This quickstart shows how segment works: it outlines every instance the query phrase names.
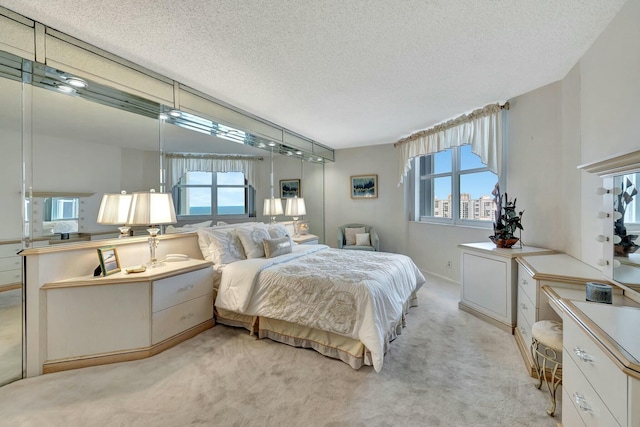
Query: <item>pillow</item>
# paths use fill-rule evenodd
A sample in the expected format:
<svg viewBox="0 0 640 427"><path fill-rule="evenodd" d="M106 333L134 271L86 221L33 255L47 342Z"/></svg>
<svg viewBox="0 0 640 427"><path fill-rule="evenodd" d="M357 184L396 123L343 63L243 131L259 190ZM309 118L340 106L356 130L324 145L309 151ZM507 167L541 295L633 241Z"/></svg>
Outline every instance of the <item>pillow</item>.
<svg viewBox="0 0 640 427"><path fill-rule="evenodd" d="M272 239L264 239L263 242L264 250L266 258L271 258L286 254L292 252L292 243L288 235L283 237Z"/></svg>
<svg viewBox="0 0 640 427"><path fill-rule="evenodd" d="M286 229L286 227L282 224L273 224L267 226L267 229L271 238L277 238L285 236L288 236L289 234Z"/></svg>
<svg viewBox="0 0 640 427"><path fill-rule="evenodd" d="M356 234L356 245L359 246L371 246L370 238L370 234L368 233L360 233Z"/></svg>
<svg viewBox="0 0 640 427"><path fill-rule="evenodd" d="M263 242L264 239L270 239L271 237L266 227L262 226L254 226L250 227L245 227L237 228L236 232L242 244L247 259L265 257Z"/></svg>
<svg viewBox="0 0 640 427"><path fill-rule="evenodd" d="M185 228L192 228L196 229L209 227L210 226L212 221L210 219L209 221L205 221L200 223L188 224L186 224L182 227Z"/></svg>
<svg viewBox="0 0 640 427"><path fill-rule="evenodd" d="M226 230L219 230L207 228L197 229L198 241L204 259L212 262L215 264L228 264L239 260L246 259L243 246L234 230L224 229Z"/></svg>
<svg viewBox="0 0 640 427"><path fill-rule="evenodd" d="M358 228L345 228L345 244L348 245L356 245L356 234L361 234L365 233L365 227L360 227Z"/></svg>

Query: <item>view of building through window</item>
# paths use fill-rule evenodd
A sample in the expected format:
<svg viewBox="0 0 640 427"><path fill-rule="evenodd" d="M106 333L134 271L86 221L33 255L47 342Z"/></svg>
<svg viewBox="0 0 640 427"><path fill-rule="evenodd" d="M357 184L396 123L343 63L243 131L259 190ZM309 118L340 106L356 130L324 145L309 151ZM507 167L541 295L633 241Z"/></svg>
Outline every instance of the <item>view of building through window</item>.
<svg viewBox="0 0 640 427"><path fill-rule="evenodd" d="M491 195L483 195L478 198L473 198L467 193L460 194L460 214L458 218L472 220L493 221L495 217L495 210L496 206ZM450 193L446 199L439 199L437 196L434 201L434 217L452 218L452 196Z"/></svg>

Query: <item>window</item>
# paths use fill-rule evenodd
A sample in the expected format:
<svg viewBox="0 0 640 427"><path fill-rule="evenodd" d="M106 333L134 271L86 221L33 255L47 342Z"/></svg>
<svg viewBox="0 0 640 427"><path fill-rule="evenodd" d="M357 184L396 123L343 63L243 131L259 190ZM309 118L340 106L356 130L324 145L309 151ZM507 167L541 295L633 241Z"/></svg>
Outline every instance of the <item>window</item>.
<svg viewBox="0 0 640 427"><path fill-rule="evenodd" d="M481 225L489 226L494 219L495 207L491 193L498 179L497 175L488 170L487 166L483 164L478 156L472 153L470 145L463 145L429 155L415 158L412 170L414 175L416 192L414 217L422 221L432 221L458 224Z"/></svg>
<svg viewBox="0 0 640 427"><path fill-rule="evenodd" d="M177 216L203 216L212 217L249 216L255 212L254 205L254 189L248 185L243 172L214 172L188 171L172 189L172 194L176 208Z"/></svg>

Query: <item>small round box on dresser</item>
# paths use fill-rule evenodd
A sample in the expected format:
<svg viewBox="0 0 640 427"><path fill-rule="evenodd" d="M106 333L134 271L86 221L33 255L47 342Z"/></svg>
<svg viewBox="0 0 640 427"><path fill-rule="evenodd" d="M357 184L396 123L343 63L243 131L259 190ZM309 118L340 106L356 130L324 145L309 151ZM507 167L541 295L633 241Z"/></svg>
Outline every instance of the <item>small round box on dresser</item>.
<svg viewBox="0 0 640 427"><path fill-rule="evenodd" d="M562 380L562 364L561 359L562 355L563 341L562 323L550 320L542 320L534 323L532 327L532 334L531 353L538 379L537 387L539 390L544 380L551 397L551 404L547 412L548 415L553 416L556 408L556 391Z"/></svg>
<svg viewBox="0 0 640 427"><path fill-rule="evenodd" d="M586 301L593 302L597 302L601 303L612 304L612 287L609 285L600 283L592 282L586 282Z"/></svg>

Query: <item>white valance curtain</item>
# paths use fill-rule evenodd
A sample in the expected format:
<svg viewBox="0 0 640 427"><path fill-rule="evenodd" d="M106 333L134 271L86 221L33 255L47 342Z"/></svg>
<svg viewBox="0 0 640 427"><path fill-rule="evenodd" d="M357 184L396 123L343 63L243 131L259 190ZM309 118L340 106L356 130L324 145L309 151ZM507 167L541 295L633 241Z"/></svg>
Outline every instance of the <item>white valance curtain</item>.
<svg viewBox="0 0 640 427"><path fill-rule="evenodd" d="M399 178L398 187L404 180L411 168L412 159L419 156L432 154L450 148L467 144L472 145L472 152L479 156L482 162L487 165L490 170L500 176L502 171L503 153L502 110L508 108L508 102L503 107L498 104L488 105L471 113L437 125L432 128L420 131L398 141L394 145L399 151Z"/></svg>
<svg viewBox="0 0 640 427"><path fill-rule="evenodd" d="M255 165L256 161L262 160L262 157L254 156L232 155L213 155L165 154L167 173L167 189L173 188L188 171L219 172L243 172L247 180L249 185L255 187Z"/></svg>

